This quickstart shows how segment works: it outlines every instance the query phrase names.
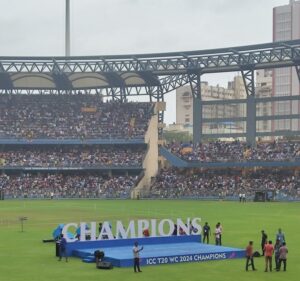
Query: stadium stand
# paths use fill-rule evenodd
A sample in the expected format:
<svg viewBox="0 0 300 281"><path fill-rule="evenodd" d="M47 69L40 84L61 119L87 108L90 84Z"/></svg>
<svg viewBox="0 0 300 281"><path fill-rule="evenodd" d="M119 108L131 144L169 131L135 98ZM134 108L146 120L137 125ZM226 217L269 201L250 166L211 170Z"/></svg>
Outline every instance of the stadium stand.
<svg viewBox="0 0 300 281"><path fill-rule="evenodd" d="M42 146L38 147L26 146L14 146L0 152L0 167L4 168L5 167L87 167L114 166L127 167L132 166L141 167L143 158L145 153L145 146L116 146L111 145L101 146L97 145L89 146L67 146Z"/></svg>
<svg viewBox="0 0 300 281"><path fill-rule="evenodd" d="M111 102L103 103L101 95L86 95L80 94L66 95L54 95L47 94L27 95L23 94L13 95L3 95L0 95L0 138L51 139L66 139L75 138L79 139L108 138L143 138L146 131L148 122L152 114L153 108L153 104L149 103L125 103Z"/></svg>
<svg viewBox="0 0 300 281"><path fill-rule="evenodd" d="M192 143L178 143L174 142L170 143L166 146L171 152L186 161L212 162L245 161L290 161L300 158L300 142L262 142L253 147L248 146L245 142L235 141L233 142L217 141L215 142L211 142L195 145L194 147Z"/></svg>
<svg viewBox="0 0 300 281"><path fill-rule="evenodd" d="M143 162L149 150L149 140L145 143L145 137L154 108L154 103L112 102L103 102L101 95L77 94L66 94L62 95L48 94L37 94L31 95L21 94L9 95L3 93L0 97L0 189L6 199L13 198L130 198L132 190L136 187L144 173ZM87 139L96 140L88 145L84 144ZM102 145L98 142L102 140L107 140ZM16 143L16 140L25 140L21 143ZM135 138L139 142L132 142ZM51 141L55 139L55 144ZM37 143L35 141L43 140Z"/></svg>
<svg viewBox="0 0 300 281"><path fill-rule="evenodd" d="M158 141L156 136L150 150L148 133L150 127L157 132L158 126L157 118L151 126L150 121L155 114L155 103L103 102L100 95L67 94L63 95L44 94L30 95L10 95L2 94L0 98L0 140L3 140L0 151L0 189L6 198L131 198L133 190L139 190L136 194L151 198L188 198L192 199L205 198L216 198L237 199L240 193L245 193L248 199L253 199L255 191L262 190L274 191L277 199L300 200L300 179L296 168L290 169L277 168L263 169L235 169L193 168L178 169L174 168L161 169L155 178L157 161L154 156L157 152ZM280 161L285 162L300 160L300 143L285 141L269 142L259 142L253 147L248 146L245 142L239 141L228 142L216 141L195 145L188 143L169 143L166 148L181 159L190 163L229 162L255 162L259 168L259 163L266 161ZM105 139L110 140L105 144L83 144L86 139L98 140ZM15 140L25 139L27 144L13 144ZM43 140L43 144L35 145L30 143L38 139ZM134 145L128 141L138 139L142 140ZM68 140L79 140L79 144L68 142ZM53 139L58 140L56 144L50 143ZM151 181L145 180L145 174Z"/></svg>
<svg viewBox="0 0 300 281"><path fill-rule="evenodd" d="M183 198L196 199L200 198L213 199L217 198L228 199L237 199L241 193L246 194L247 199L253 199L255 191L264 190L275 191L277 199L282 199L291 200L300 199L300 179L299 175L295 175L294 171L275 169L263 169L255 171L253 170L246 173L240 169L221 169L217 170L213 169L202 170L169 168L161 170L158 176L153 181L149 195L152 198Z"/></svg>
<svg viewBox="0 0 300 281"><path fill-rule="evenodd" d="M9 199L36 198L42 199L59 198L129 198L131 189L136 185L137 175L133 176L115 175L111 176L98 174L84 173L79 174L45 173L39 174L27 173L29 174L15 175L17 174L8 175L4 174L0 175L0 185L4 193L4 198Z"/></svg>

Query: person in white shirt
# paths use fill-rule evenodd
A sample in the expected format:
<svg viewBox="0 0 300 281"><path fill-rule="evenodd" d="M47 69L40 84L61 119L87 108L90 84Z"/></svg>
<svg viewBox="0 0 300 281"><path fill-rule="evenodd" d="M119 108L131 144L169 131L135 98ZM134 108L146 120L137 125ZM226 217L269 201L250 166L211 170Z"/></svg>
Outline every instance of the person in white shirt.
<svg viewBox="0 0 300 281"><path fill-rule="evenodd" d="M217 223L215 230L215 244L217 245L221 245L221 237L222 231L220 223Z"/></svg>
<svg viewBox="0 0 300 281"><path fill-rule="evenodd" d="M134 263L134 271L135 273L139 272L143 272L140 269L140 259L139 252L143 250L143 247L139 248L138 246L138 242L135 242L134 245L133 249Z"/></svg>

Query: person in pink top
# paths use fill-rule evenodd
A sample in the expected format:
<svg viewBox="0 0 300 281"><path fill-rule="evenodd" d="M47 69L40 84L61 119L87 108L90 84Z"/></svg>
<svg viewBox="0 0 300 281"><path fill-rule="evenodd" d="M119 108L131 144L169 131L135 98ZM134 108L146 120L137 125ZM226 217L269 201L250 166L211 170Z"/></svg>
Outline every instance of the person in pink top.
<svg viewBox="0 0 300 281"><path fill-rule="evenodd" d="M273 247L272 242L271 239L267 244L266 243L264 248L265 258L265 272L269 271L268 270L268 266L271 273L272 269L272 258L274 251L274 245Z"/></svg>
<svg viewBox="0 0 300 281"><path fill-rule="evenodd" d="M283 270L286 271L286 266L287 256L288 250L286 246L286 244L284 241L283 243L279 250L279 265L278 272L279 270L280 272L282 261L284 266Z"/></svg>

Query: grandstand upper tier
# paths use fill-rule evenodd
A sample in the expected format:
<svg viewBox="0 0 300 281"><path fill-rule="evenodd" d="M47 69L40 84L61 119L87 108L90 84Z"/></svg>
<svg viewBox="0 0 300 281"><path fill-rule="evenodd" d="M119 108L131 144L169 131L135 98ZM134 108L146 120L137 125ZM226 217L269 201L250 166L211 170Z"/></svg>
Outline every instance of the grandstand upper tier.
<svg viewBox="0 0 300 281"><path fill-rule="evenodd" d="M29 140L38 139L78 139L82 140L91 139L143 139L150 119L153 113L153 103L127 103L111 102L103 103L101 95L85 95L81 94L67 95L38 94L34 95L16 94L18 95L0 95L0 139L25 139Z"/></svg>

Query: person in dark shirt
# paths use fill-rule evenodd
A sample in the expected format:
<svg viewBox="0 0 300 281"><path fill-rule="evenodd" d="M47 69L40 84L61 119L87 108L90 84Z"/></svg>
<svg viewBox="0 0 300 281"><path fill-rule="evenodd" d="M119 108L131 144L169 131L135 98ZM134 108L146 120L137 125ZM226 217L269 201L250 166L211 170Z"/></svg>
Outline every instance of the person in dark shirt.
<svg viewBox="0 0 300 281"><path fill-rule="evenodd" d="M203 243L205 243L205 239L208 245L209 243L209 237L211 234L210 225L209 227L208 222L205 222L205 225L203 227Z"/></svg>
<svg viewBox="0 0 300 281"><path fill-rule="evenodd" d="M249 241L249 243L247 247L246 248L246 271L248 271L248 268L250 264L251 266L253 271L256 271L254 264L253 255L253 241Z"/></svg>
<svg viewBox="0 0 300 281"><path fill-rule="evenodd" d="M262 235L261 242L262 255L263 257L265 253L264 253L265 251L264 250L266 242L267 244L267 239L268 237L266 233L265 233L263 229L261 232Z"/></svg>
<svg viewBox="0 0 300 281"><path fill-rule="evenodd" d="M281 240L277 239L274 246L274 253L275 261L276 269L278 272L279 268L279 257L280 255L279 250L281 246L280 241Z"/></svg>
<svg viewBox="0 0 300 281"><path fill-rule="evenodd" d="M66 239L62 233L61 236L59 247L59 259L57 260L61 261L62 257L64 256L66 260L67 263L68 261L68 257L66 253L66 247L67 243Z"/></svg>

